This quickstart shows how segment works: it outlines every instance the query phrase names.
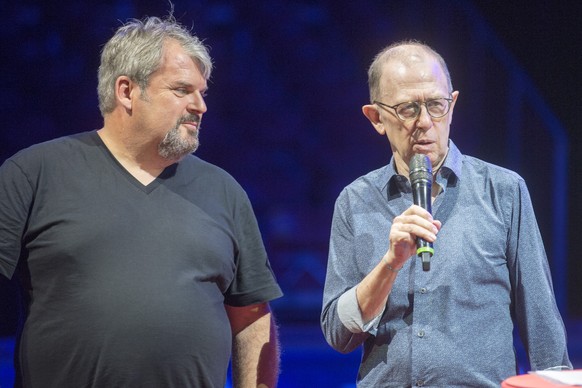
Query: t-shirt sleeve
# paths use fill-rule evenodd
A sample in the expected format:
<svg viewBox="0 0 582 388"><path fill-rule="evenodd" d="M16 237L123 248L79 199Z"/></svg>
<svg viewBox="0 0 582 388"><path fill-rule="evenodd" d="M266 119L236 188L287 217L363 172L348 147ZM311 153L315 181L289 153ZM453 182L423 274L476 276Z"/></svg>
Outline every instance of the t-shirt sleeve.
<svg viewBox="0 0 582 388"><path fill-rule="evenodd" d="M31 183L22 170L12 159L8 159L0 168L0 274L10 279L15 271L21 251L23 232L27 221L28 213L33 197L33 189Z"/></svg>
<svg viewBox="0 0 582 388"><path fill-rule="evenodd" d="M253 210L248 198L245 193L239 199L235 208L234 221L235 234L238 246L235 259L236 265L236 272L235 277L225 295L225 304L239 307L266 302L282 296L282 292L277 282L269 261L267 255Z"/></svg>

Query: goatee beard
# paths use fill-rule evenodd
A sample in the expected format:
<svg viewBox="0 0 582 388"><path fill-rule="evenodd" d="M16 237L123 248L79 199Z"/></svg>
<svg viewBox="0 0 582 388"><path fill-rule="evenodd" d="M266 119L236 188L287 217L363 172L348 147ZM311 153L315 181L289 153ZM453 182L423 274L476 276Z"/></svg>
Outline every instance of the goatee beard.
<svg viewBox="0 0 582 388"><path fill-rule="evenodd" d="M198 137L200 125L200 118L197 116L189 116L181 118L177 123L176 126L171 129L160 143L158 147L158 152L161 157L167 160L178 160L191 153L195 152L199 146L199 141ZM185 122L197 122L197 128L194 132L188 131L187 138L183 138L179 126Z"/></svg>

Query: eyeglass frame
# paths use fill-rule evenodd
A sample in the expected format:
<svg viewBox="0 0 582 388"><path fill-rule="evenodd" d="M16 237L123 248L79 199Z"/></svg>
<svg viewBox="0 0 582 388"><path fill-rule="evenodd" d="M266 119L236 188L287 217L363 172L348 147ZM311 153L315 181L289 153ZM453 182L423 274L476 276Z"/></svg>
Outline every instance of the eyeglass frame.
<svg viewBox="0 0 582 388"><path fill-rule="evenodd" d="M447 115L450 111L451 105L454 99L453 98L451 93L449 98L445 97L434 98L423 101L418 100L416 101L407 101L396 104L392 106L381 102L377 100L375 100L372 102L387 111L393 113L385 108L390 108L394 110L394 113L397 118L402 121L408 121L417 119L421 115L421 110L422 105L424 105L429 116L433 118L441 118ZM411 103L417 104L420 108L416 116L410 118L404 119L398 114L397 109L399 105L406 104L413 104ZM437 100L441 100L442 98L448 102L448 106L446 111L443 115L439 116L435 116L430 112L428 108L427 103Z"/></svg>

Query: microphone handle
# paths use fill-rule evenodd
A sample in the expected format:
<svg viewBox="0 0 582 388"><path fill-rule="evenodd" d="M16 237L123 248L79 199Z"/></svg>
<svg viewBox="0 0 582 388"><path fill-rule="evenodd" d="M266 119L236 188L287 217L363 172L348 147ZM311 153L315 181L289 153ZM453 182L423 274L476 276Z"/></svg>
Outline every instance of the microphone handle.
<svg viewBox="0 0 582 388"><path fill-rule="evenodd" d="M431 187L430 183L424 182L415 184L413 188L413 198L415 204L425 209L432 214L431 205ZM417 254L421 259L423 270L428 272L430 269L430 259L434 253L433 244L421 238L417 238Z"/></svg>

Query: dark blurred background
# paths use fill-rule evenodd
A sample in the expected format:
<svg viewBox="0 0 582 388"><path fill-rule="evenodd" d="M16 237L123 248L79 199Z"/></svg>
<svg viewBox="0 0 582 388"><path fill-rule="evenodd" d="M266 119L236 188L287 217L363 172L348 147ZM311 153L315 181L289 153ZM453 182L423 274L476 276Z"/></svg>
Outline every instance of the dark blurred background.
<svg viewBox="0 0 582 388"><path fill-rule="evenodd" d="M558 304L567 323L570 348L575 367L582 367L582 289L577 240L580 233L582 187L577 181L582 173L578 125L582 122L580 95L582 87L582 2L575 0L552 2L540 0L506 2L474 0L428 1L413 0L401 1L221 1L175 0L175 16L208 43L216 67L211 82L198 155L226 169L245 187L253 203L274 269L286 296L272 304L280 323L284 354L281 386L349 387L353 385L359 354L339 355L327 347L318 326L327 255L327 246L334 201L342 188L356 178L389 162L390 152L386 139L377 135L360 111L368 99L366 70L374 55L388 43L405 38L421 39L442 54L449 66L454 88L460 91L450 136L463 152L517 171L528 184L551 265ZM166 15L170 5L165 0L0 1L1 14L0 105L0 162L26 146L60 136L100 128L102 121L97 107L96 78L100 48L126 19ZM0 277L0 387L9 386L14 332L17 320L15 284Z"/></svg>

